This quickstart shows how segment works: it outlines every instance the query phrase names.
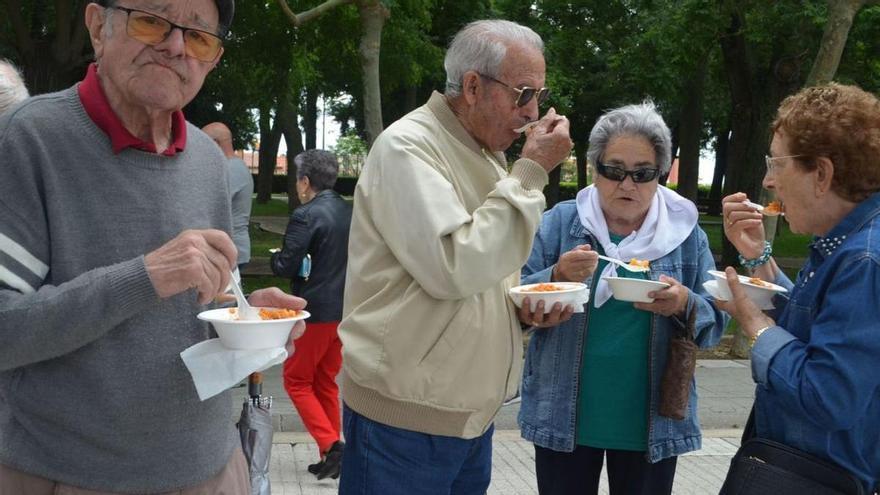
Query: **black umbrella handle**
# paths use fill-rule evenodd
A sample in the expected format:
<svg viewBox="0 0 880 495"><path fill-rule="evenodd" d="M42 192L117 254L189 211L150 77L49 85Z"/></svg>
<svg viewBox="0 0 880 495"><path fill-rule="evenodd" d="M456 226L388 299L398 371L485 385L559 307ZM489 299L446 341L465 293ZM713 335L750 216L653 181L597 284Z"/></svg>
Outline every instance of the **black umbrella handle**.
<svg viewBox="0 0 880 495"><path fill-rule="evenodd" d="M255 372L249 375L248 384L248 390L249 396L253 399L259 399L261 395L262 391L262 387L263 377L261 372Z"/></svg>

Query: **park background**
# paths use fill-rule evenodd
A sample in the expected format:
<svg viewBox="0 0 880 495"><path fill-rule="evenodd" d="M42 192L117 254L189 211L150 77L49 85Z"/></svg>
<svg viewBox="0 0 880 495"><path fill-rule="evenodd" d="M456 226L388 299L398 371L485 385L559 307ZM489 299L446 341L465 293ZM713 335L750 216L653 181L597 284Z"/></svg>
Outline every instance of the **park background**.
<svg viewBox="0 0 880 495"><path fill-rule="evenodd" d="M697 204L719 266L735 265L735 250L723 239L718 215L721 196L740 190L761 203L771 199L760 187L770 140L769 125L781 99L803 87L832 80L857 85L876 94L880 91L880 0L545 0L239 0L223 58L195 100L183 112L196 126L219 120L233 129L236 150L254 172L256 191L251 231L254 259L246 284L251 288L271 284L287 289L287 281L266 276L268 248L280 246L279 226L299 203L293 191L294 156L303 149L324 148L337 152L343 168L337 189L350 196L372 141L384 127L425 102L432 91L444 89L443 53L453 34L469 21L502 17L528 26L539 32L546 44L548 103L570 119L574 148L570 159L555 171L545 192L549 207L590 183L586 158L589 130L604 110L649 99L655 102L671 129L676 166L667 183ZM85 0L0 0L0 55L20 66L32 95L64 89L82 79L93 55L83 21ZM788 274L794 275L810 238L793 234L772 219L766 227L776 234L774 248ZM511 157L517 156L521 141L508 150Z"/></svg>

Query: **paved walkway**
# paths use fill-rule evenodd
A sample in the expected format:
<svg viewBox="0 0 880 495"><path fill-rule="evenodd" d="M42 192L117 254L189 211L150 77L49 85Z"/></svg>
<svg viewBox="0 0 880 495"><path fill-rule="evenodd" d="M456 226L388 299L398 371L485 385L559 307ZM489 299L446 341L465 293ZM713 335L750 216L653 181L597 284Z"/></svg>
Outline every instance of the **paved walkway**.
<svg viewBox="0 0 880 495"><path fill-rule="evenodd" d="M702 450L679 457L673 493L677 495L705 495L718 493L727 471L730 460L738 447L741 430L751 406L754 388L747 361L733 360L699 360L697 365L698 409L704 436ZM276 495L336 493L338 484L333 480L318 480L306 470L307 465L316 461L318 457L316 445L304 429L283 388L279 367L274 367L264 374L264 395L274 395L273 422L275 429L271 466L272 493ZM503 407L496 420L496 430L493 443L493 467L492 482L488 494L537 494L534 468L534 451L532 445L520 438L515 419L519 404ZM246 388L240 387L235 390L236 400L232 416L237 419ZM607 493L607 484L603 475L599 493Z"/></svg>
<svg viewBox="0 0 880 495"><path fill-rule="evenodd" d="M338 492L338 481L327 479L319 481L306 470L307 465L314 462L318 456L316 445L306 433L276 433L271 459L270 474L273 495L334 494ZM739 444L738 432L730 430L722 432L708 431L704 433L703 448L699 451L687 454L679 458L673 493L677 495L702 495L717 494L723 482L731 459ZM534 452L532 444L521 439L518 431L500 430L495 433L493 444L492 480L488 493L492 495L537 494L534 462ZM599 493L608 494L606 478L603 471ZM717 433L728 436L719 437L711 436Z"/></svg>

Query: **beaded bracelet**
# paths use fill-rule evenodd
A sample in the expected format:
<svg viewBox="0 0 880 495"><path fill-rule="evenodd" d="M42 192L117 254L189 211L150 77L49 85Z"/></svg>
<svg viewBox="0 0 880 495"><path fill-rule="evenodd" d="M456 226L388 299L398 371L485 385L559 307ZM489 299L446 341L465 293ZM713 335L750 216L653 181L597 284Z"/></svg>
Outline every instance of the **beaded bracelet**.
<svg viewBox="0 0 880 495"><path fill-rule="evenodd" d="M764 248L762 253L759 257L752 259L747 259L742 256L738 254L738 260L741 265L742 266L748 269L753 269L764 264L768 262L772 253L772 247L770 241L764 241Z"/></svg>

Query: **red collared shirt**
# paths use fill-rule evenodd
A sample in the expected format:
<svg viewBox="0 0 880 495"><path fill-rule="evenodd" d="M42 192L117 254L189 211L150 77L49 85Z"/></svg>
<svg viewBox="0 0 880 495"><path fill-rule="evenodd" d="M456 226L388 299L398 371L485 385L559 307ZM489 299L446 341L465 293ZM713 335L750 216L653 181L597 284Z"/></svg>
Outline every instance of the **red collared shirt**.
<svg viewBox="0 0 880 495"><path fill-rule="evenodd" d="M154 144L140 139L127 130L120 119L111 107L101 86L97 73L97 65L92 63L89 67L85 78L78 87L78 94L86 112L93 121L110 139L113 153L117 154L129 147L152 153L158 153ZM187 136L185 119L182 111L177 110L172 115L172 141L169 147L161 153L165 156L172 156L185 149Z"/></svg>

